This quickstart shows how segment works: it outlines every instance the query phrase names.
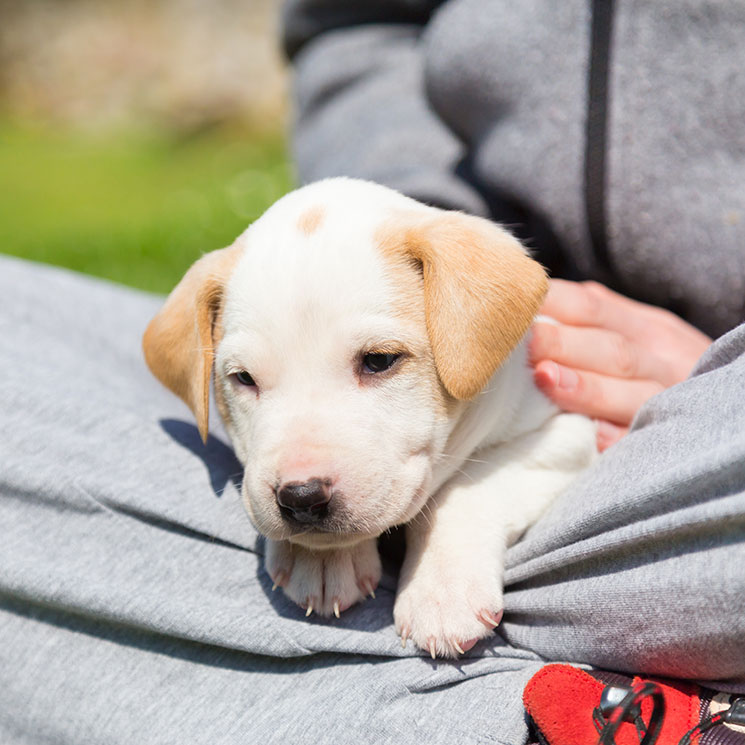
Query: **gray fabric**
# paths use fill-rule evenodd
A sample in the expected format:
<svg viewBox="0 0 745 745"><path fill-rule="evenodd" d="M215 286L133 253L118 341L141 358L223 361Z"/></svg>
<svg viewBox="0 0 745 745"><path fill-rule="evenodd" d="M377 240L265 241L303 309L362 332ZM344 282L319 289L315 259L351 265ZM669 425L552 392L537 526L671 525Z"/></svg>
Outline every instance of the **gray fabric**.
<svg viewBox="0 0 745 745"><path fill-rule="evenodd" d="M716 337L745 320L745 74L745 5L731 0L660 0L646 4L618 0L612 40L608 134L607 227L612 275L606 277L592 251L586 222L583 183L591 9L589 0L515 2L459 0L438 3L421 0L289 0L285 14L286 45L295 67L294 149L301 181L342 174L372 179L431 202L498 218L514 224L555 274L610 280L633 297L670 308Z"/></svg>
<svg viewBox="0 0 745 745"><path fill-rule="evenodd" d="M703 357L690 379L653 398L636 416L632 435L621 440L568 490L509 554L506 581L510 587L503 633L511 643L528 647L551 659L564 658L629 672L642 670L675 677L707 679L745 678L745 379L745 324L720 339Z"/></svg>
<svg viewBox="0 0 745 745"><path fill-rule="evenodd" d="M0 743L341 743L345 742L420 743L486 742L519 745L526 737L520 698L524 684L546 658L591 661L614 669L708 678L745 677L745 572L745 405L745 326L720 341L706 358L697 377L655 399L641 414L637 430L602 459L509 554L507 612L502 632L458 662L433 662L412 648L401 649L391 622L396 568L389 563L377 597L345 612L340 620L310 619L272 588L261 566L262 545L241 507L237 484L241 472L217 421L205 448L185 407L148 374L141 357L139 336L162 299L55 269L0 257L0 419L4 429L0 442Z"/></svg>
<svg viewBox="0 0 745 745"><path fill-rule="evenodd" d="M309 618L272 587L262 568L262 545L243 510L236 485L241 470L217 421L207 447L202 446L188 410L146 371L140 349L141 332L163 300L61 271L0 257L0 419L3 431L0 446L0 743L310 743L379 742L384 743L476 741L515 743L524 735L520 697L525 681L541 666L537 654L508 647L499 636L473 659L456 665L425 662L413 648L402 650L391 625L395 577L388 572L376 597L330 621Z"/></svg>

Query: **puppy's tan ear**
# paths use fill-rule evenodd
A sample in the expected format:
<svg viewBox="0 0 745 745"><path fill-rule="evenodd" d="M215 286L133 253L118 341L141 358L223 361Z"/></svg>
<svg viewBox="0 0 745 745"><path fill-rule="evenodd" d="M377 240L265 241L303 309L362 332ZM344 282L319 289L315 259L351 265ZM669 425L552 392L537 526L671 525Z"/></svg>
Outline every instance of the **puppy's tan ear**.
<svg viewBox="0 0 745 745"><path fill-rule="evenodd" d="M192 266L168 297L164 306L148 325L143 338L143 348L146 361L153 374L190 407L196 419L200 435L205 442L208 434L209 386L214 357L216 320L221 308L224 286L242 250L236 245L206 254Z"/></svg>
<svg viewBox="0 0 745 745"><path fill-rule="evenodd" d="M423 276L426 325L438 374L447 391L457 399L469 399L479 393L527 331L548 289L548 282L543 268L529 256L517 240L506 231L488 220L453 212L443 212L439 214L408 214L384 232L383 251L402 253L421 266Z"/></svg>

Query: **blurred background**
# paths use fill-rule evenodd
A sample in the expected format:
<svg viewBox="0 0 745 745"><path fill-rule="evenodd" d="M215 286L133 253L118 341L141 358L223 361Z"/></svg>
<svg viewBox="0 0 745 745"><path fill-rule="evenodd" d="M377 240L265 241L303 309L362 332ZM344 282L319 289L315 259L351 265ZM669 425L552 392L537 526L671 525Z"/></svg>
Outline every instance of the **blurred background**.
<svg viewBox="0 0 745 745"><path fill-rule="evenodd" d="M293 185L285 147L286 75L279 46L279 0L0 0L0 252L57 264L149 290L166 292L200 254L228 244L253 220Z"/></svg>

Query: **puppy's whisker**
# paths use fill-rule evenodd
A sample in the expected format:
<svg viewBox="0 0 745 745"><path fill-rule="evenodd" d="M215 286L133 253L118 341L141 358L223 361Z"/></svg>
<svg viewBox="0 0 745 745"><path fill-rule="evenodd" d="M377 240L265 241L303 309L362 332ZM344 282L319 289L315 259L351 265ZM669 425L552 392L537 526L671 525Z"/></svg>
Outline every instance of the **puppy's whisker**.
<svg viewBox="0 0 745 745"><path fill-rule="evenodd" d="M464 463L469 463L488 464L490 461L479 459L471 458L467 458L456 456L449 454L443 453L440 457L444 459L448 458L452 459L457 460Z"/></svg>
<svg viewBox="0 0 745 745"><path fill-rule="evenodd" d="M458 474L463 476L467 478L471 483L475 483L476 479L470 474L465 470L461 468L458 468L454 469L454 474Z"/></svg>
<svg viewBox="0 0 745 745"><path fill-rule="evenodd" d="M411 522L414 523L418 522L420 519L426 522L427 526L431 528L433 524L431 517L431 513L432 509L428 502L426 503L420 512L415 516Z"/></svg>
<svg viewBox="0 0 745 745"><path fill-rule="evenodd" d="M215 494L219 497L222 497L229 488L235 488L240 491L240 484L236 484L233 480L237 477L228 477L225 485L221 488L215 490Z"/></svg>

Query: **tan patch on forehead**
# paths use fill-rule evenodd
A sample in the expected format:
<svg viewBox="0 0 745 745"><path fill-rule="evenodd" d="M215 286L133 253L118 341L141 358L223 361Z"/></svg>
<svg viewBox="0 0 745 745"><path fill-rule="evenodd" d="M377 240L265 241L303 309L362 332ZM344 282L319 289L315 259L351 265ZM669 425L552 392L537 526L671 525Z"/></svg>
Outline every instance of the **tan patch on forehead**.
<svg viewBox="0 0 745 745"><path fill-rule="evenodd" d="M297 227L304 235L309 236L318 229L324 218L325 212L323 207L317 205L310 208L301 214L297 222Z"/></svg>

